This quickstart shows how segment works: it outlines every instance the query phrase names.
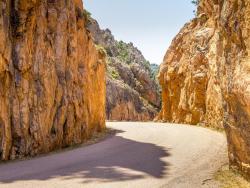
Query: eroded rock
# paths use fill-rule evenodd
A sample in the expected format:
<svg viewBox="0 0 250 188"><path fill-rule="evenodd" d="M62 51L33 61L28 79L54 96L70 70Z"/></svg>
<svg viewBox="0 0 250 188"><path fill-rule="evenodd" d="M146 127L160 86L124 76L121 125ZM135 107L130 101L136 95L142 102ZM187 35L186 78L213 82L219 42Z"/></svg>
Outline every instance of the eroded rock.
<svg viewBox="0 0 250 188"><path fill-rule="evenodd" d="M153 72L148 61L144 57L140 51L131 43L126 43L122 41L117 41L114 37L109 29L101 30L96 20L89 18L89 22L88 27L92 34L95 42L98 46L102 47L106 50L108 58L107 71L107 81L106 112L107 119L111 120L128 121L146 121L153 120L157 113L160 106L159 88L154 78Z"/></svg>
<svg viewBox="0 0 250 188"><path fill-rule="evenodd" d="M91 137L92 133L96 131L100 131L105 128L105 55L97 51L89 33L86 29L86 16L83 10L82 1L78 0L71 0L67 1L61 0L56 1L52 0L43 1L31 0L4 0L0 2L0 107L0 139L1 143L0 150L2 160L14 159L46 152L59 148L81 143L85 140Z"/></svg>
<svg viewBox="0 0 250 188"><path fill-rule="evenodd" d="M224 125L228 139L230 164L237 167L250 177L250 73L250 6L250 1L229 0L219 0L215 1L209 0L200 0L198 11L198 16L183 28L173 41L164 59L164 63L161 65L159 79L163 88L162 92L163 106L158 118L160 120L182 123L189 123L194 124L203 123L208 126L223 128Z"/></svg>

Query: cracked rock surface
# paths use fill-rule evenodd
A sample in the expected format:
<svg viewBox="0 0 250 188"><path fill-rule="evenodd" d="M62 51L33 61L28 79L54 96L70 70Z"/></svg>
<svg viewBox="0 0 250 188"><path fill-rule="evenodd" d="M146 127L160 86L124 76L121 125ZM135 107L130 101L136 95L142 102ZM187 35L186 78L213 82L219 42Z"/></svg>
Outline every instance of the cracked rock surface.
<svg viewBox="0 0 250 188"><path fill-rule="evenodd" d="M237 166L246 176L250 177L250 36L250 2L245 0L200 0L198 8L197 17L189 23L187 23L173 41L171 46L167 52L160 70L159 80L163 88L162 94L163 102L162 109L158 117L159 120L180 123L196 124L201 123L213 127L225 128L228 140L229 154L229 158L231 166Z"/></svg>
<svg viewBox="0 0 250 188"><path fill-rule="evenodd" d="M81 0L47 0L43 1L37 0L2 0L0 3L0 144L0 153L2 160L21 158L27 156L32 156L59 148L81 143L90 138L93 132L100 131L105 128L105 54L96 50L89 33L86 29L86 17Z"/></svg>

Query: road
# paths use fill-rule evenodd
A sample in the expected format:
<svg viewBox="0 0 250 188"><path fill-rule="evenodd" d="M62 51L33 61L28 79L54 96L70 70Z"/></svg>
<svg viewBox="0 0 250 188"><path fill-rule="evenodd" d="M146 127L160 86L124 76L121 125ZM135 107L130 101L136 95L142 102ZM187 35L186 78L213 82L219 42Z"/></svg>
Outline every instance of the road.
<svg viewBox="0 0 250 188"><path fill-rule="evenodd" d="M155 123L130 123L126 122L120 123L107 123L108 127L119 130L117 134L110 137L96 144L71 150L36 158L31 160L23 161L18 161L0 165L0 188L80 188L84 187L91 188L166 188L182 188L219 187L218 183L213 180L213 175L223 164L227 163L226 144L226 139L223 134L211 130L193 126Z"/></svg>

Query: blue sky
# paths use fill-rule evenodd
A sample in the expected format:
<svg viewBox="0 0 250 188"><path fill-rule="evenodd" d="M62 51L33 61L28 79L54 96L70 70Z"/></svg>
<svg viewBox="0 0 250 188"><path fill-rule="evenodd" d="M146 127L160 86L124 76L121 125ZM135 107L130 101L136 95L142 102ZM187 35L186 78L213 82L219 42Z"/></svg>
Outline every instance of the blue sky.
<svg viewBox="0 0 250 188"><path fill-rule="evenodd" d="M194 17L193 10L196 8L191 4L191 0L84 0L84 5L85 7L99 23L102 29L109 28L112 32L117 40L122 40L126 42L131 42L142 51L143 55L152 63L160 64L162 61L166 51L175 35L179 32L183 25Z"/></svg>

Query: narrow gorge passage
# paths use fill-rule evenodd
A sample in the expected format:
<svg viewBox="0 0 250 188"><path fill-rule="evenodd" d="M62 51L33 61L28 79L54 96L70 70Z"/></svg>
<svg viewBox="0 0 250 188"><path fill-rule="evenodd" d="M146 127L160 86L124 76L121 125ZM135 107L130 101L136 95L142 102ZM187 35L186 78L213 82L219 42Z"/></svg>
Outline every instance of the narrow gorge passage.
<svg viewBox="0 0 250 188"><path fill-rule="evenodd" d="M42 187L99 187L103 188L132 187L176 187L180 188L195 187L217 187L217 182L207 180L213 179L213 175L221 166L227 162L226 145L226 140L223 134L210 130L193 126L153 123L114 122L106 124L110 128L118 130L116 135L110 137L99 143L85 147L37 158L31 160L9 163L0 165L0 188L25 187L25 188Z"/></svg>
<svg viewBox="0 0 250 188"><path fill-rule="evenodd" d="M229 182L245 184L246 186L228 186L234 188L249 187L250 173L250 0L197 0L167 1L163 0L142 2L130 0L123 1L101 0L2 0L0 4L0 187L94 187L121 188L148 187L179 188L222 187ZM106 121L116 121L107 123L107 127L116 130L116 135L110 135L106 128ZM230 173L235 177L225 177L223 167ZM225 130L225 134L207 129L209 127L216 130ZM62 148L70 148L58 153ZM248 182L243 183L238 178ZM98 136L107 138L102 140Z"/></svg>

